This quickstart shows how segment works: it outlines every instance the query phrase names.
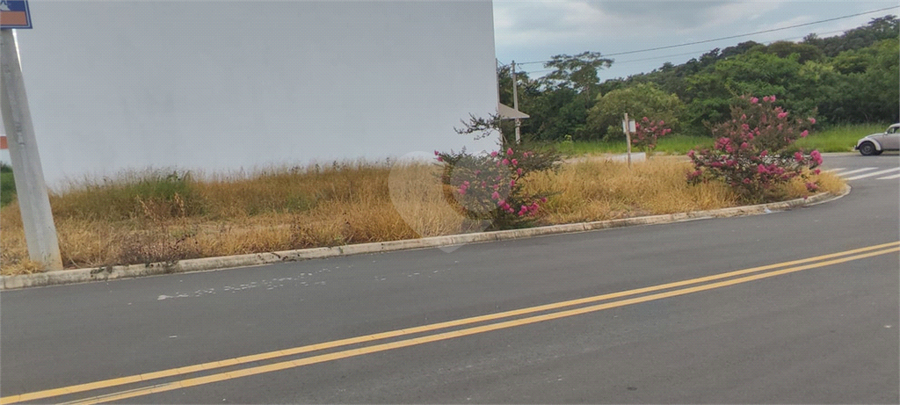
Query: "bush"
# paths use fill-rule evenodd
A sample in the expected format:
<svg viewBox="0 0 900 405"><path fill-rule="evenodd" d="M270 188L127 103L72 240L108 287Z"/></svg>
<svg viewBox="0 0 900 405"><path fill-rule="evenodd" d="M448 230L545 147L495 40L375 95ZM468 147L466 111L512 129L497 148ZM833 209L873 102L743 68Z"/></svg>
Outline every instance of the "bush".
<svg viewBox="0 0 900 405"><path fill-rule="evenodd" d="M5 206L15 200L16 192L14 178L11 167L5 163L0 162L0 207Z"/></svg>
<svg viewBox="0 0 900 405"><path fill-rule="evenodd" d="M818 174L816 167L822 163L821 154L816 150L807 153L792 146L795 141L808 135L807 127L815 123L815 118L793 119L780 107L775 106L776 96L767 96L760 100L754 97L744 96L739 99L737 104L731 107L731 119L712 128L713 136L718 138L712 149L693 150L688 153L696 170L688 175L689 181L696 182L714 179L724 182L733 188L742 199L749 202L760 202L781 198L778 186L785 184L798 176L805 180L808 191L818 190L818 183L809 181L810 169Z"/></svg>
<svg viewBox="0 0 900 405"><path fill-rule="evenodd" d="M632 144L634 145L644 152L651 152L656 146L658 139L670 133L672 130L668 128L664 120L655 121L644 116L641 121L636 123L636 132L631 140Z"/></svg>
<svg viewBox="0 0 900 405"><path fill-rule="evenodd" d="M435 152L438 160L444 164L444 168L441 179L445 192L445 198L469 219L490 221L490 229L505 229L525 227L531 225L542 204L546 202L552 190L541 190L531 193L525 192L529 174L551 170L559 159L555 152L537 152L523 148L508 147L506 151L495 151L488 154L470 154L465 151L445 153Z"/></svg>

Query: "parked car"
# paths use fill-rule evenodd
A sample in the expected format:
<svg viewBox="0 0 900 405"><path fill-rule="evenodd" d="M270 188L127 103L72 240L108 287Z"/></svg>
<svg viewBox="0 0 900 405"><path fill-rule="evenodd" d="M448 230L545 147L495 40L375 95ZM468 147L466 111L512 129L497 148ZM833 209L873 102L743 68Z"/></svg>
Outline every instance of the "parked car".
<svg viewBox="0 0 900 405"><path fill-rule="evenodd" d="M864 156L879 155L884 151L896 150L900 150L900 123L890 125L885 132L868 135L859 140L855 148Z"/></svg>

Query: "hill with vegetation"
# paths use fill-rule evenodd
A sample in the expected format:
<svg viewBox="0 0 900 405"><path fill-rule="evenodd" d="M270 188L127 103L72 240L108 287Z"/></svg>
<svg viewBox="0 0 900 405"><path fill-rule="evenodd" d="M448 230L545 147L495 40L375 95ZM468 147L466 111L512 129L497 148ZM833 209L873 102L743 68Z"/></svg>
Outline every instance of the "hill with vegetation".
<svg viewBox="0 0 900 405"><path fill-rule="evenodd" d="M624 136L620 128L621 114L627 110L632 116L649 116L665 120L681 135L710 136L709 128L729 117L729 107L734 99L742 95L776 95L780 106L793 114L816 117L821 127L850 124L900 122L900 69L897 64L900 53L900 25L896 16L887 15L837 36L821 38L812 33L799 42L779 41L767 45L750 41L722 49L715 49L679 65L667 63L651 72L600 82L598 71L616 62L597 52L587 52L577 55L556 55L544 65L554 72L534 80L524 72L517 72L519 109L532 117L522 122L522 134L528 140L556 142L573 139L577 141L619 139ZM512 105L512 82L509 65L499 68L501 103Z"/></svg>

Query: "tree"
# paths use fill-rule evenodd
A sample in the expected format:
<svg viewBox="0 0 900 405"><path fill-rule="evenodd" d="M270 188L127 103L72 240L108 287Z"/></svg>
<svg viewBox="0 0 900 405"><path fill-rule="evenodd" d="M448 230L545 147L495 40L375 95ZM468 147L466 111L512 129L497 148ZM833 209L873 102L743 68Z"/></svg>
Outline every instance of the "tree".
<svg viewBox="0 0 900 405"><path fill-rule="evenodd" d="M589 99L591 99L591 89L597 85L599 81L598 70L602 68L609 68L612 64L614 59L603 58L601 52L591 52L587 51L573 56L563 54L553 56L551 61L545 63L543 67L556 69L552 73L548 74L546 78L553 81L561 82L562 85L570 86L575 89L586 94Z"/></svg>
<svg viewBox="0 0 900 405"><path fill-rule="evenodd" d="M606 139L615 138L625 138L620 125L625 112L638 119L642 117L651 117L657 121L664 121L669 128L677 128L679 124L679 117L683 112L684 104L675 94L663 92L655 83L642 83L626 88L612 91L598 98L594 106L588 111L588 130Z"/></svg>

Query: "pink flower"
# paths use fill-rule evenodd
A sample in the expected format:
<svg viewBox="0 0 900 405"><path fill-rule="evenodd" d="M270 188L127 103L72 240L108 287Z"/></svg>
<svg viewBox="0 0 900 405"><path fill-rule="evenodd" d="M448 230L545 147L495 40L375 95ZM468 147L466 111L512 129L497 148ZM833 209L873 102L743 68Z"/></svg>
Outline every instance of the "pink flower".
<svg viewBox="0 0 900 405"><path fill-rule="evenodd" d="M742 180L744 184L750 184L751 182L752 181L748 178L745 178Z"/></svg>
<svg viewBox="0 0 900 405"><path fill-rule="evenodd" d="M511 162L513 166L517 166L518 164L518 160L516 159L512 159Z"/></svg>
<svg viewBox="0 0 900 405"><path fill-rule="evenodd" d="M510 188L515 187L515 180L511 180L510 183L510 187L512 187Z"/></svg>
<svg viewBox="0 0 900 405"><path fill-rule="evenodd" d="M757 173L761 174L765 174L769 172L768 171L762 164L759 164L757 168Z"/></svg>
<svg viewBox="0 0 900 405"><path fill-rule="evenodd" d="M517 172L517 174L521 176L523 174L523 170L522 168L518 168L516 172Z"/></svg>
<svg viewBox="0 0 900 405"><path fill-rule="evenodd" d="M498 156L498 152L496 151L492 151L491 154L492 157L494 157Z"/></svg>
<svg viewBox="0 0 900 405"><path fill-rule="evenodd" d="M750 99L751 104L755 104L759 102L759 99L755 97L754 97Z"/></svg>
<svg viewBox="0 0 900 405"><path fill-rule="evenodd" d="M515 152L513 152L512 148L508 148L507 153L507 155L511 156Z"/></svg>
<svg viewBox="0 0 900 405"><path fill-rule="evenodd" d="M741 119L742 120L746 120L747 118L746 114L742 114Z"/></svg>
<svg viewBox="0 0 900 405"><path fill-rule="evenodd" d="M434 152L435 157L436 156L440 155L439 154L439 153L436 149Z"/></svg>
<svg viewBox="0 0 900 405"><path fill-rule="evenodd" d="M819 175L821 172L821 170L817 168L813 171L814 174Z"/></svg>
<svg viewBox="0 0 900 405"><path fill-rule="evenodd" d="M690 150L687 155L690 158L694 158L695 154L695 151L694 150Z"/></svg>
<svg viewBox="0 0 900 405"><path fill-rule="evenodd" d="M436 158L438 162L443 162L443 158L440 156L439 156Z"/></svg>
<svg viewBox="0 0 900 405"><path fill-rule="evenodd" d="M774 95L772 95L769 97L771 102L775 102L776 100L776 96Z"/></svg>
<svg viewBox="0 0 900 405"><path fill-rule="evenodd" d="M662 126L663 125L666 123L662 120L660 120L658 125Z"/></svg>
<svg viewBox="0 0 900 405"><path fill-rule="evenodd" d="M803 157L802 153L798 151L799 152L795 152L794 157L794 158L797 162L801 162L803 161Z"/></svg>
<svg viewBox="0 0 900 405"><path fill-rule="evenodd" d="M491 199L494 200L500 200L500 196L498 192L496 191L494 191L491 195Z"/></svg>
<svg viewBox="0 0 900 405"><path fill-rule="evenodd" d="M814 150L810 153L810 157L817 165L821 165L823 161L820 153L818 150Z"/></svg>
<svg viewBox="0 0 900 405"><path fill-rule="evenodd" d="M816 119L811 117L807 119L809 120L809 122L814 125L816 123Z"/></svg>
<svg viewBox="0 0 900 405"><path fill-rule="evenodd" d="M505 158L504 158L501 162L504 166L509 164L509 160Z"/></svg>
<svg viewBox="0 0 900 405"><path fill-rule="evenodd" d="M804 138L808 136L809 133L808 130L805 130L800 133L800 137Z"/></svg>
<svg viewBox="0 0 900 405"><path fill-rule="evenodd" d="M545 197L541 197L540 201L543 203L546 203L547 202L547 198Z"/></svg>
<svg viewBox="0 0 900 405"><path fill-rule="evenodd" d="M464 188L460 188L458 191L460 195L465 195L466 193L466 189Z"/></svg>
<svg viewBox="0 0 900 405"><path fill-rule="evenodd" d="M768 153L767 150L763 150L760 154L760 157L766 157Z"/></svg>
<svg viewBox="0 0 900 405"><path fill-rule="evenodd" d="M778 114L778 118L781 119L782 119L788 116L788 113L786 112L782 112Z"/></svg>
<svg viewBox="0 0 900 405"><path fill-rule="evenodd" d="M750 144L746 142L745 142L741 144L741 149L746 149L750 147Z"/></svg>

